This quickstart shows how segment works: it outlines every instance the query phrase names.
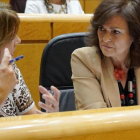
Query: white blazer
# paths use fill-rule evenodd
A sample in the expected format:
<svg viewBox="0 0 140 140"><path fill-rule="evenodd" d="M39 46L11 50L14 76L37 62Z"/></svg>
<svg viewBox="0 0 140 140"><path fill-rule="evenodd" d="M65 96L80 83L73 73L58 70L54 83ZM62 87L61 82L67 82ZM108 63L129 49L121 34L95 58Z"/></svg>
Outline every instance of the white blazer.
<svg viewBox="0 0 140 140"><path fill-rule="evenodd" d="M25 13L29 13L32 14L37 13L35 14L40 13L41 15L41 13L43 14L48 13L47 8L46 10L46 5L44 4L44 0L27 0L26 4ZM84 14L84 11L83 11L81 6L79 2L79 0L69 0L71 1L67 1L68 14ZM59 11L61 7L61 5L53 4L52 4L54 8L55 11L59 12Z"/></svg>

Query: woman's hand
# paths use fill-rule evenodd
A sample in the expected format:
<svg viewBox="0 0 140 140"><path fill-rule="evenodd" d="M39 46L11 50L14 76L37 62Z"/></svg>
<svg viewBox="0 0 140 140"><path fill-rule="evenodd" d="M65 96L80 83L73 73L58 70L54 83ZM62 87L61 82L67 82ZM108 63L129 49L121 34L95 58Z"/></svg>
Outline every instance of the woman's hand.
<svg viewBox="0 0 140 140"><path fill-rule="evenodd" d="M54 95L53 95L47 91L44 87L40 86L39 85L39 90L41 94L42 92L42 97L45 101L45 103L40 102L38 103L39 107L40 107L45 110L46 110L47 113L55 112L59 112L59 102L60 92L56 87L52 86L51 85L51 89L54 93ZM37 113L44 113L42 112L38 110L37 109Z"/></svg>
<svg viewBox="0 0 140 140"><path fill-rule="evenodd" d="M6 48L5 48L3 57L1 62L0 69L0 106L3 103L9 94L13 89L15 85L16 85L18 81L17 81L15 76L14 71L11 65L9 65L9 60L10 62L11 56L9 50Z"/></svg>

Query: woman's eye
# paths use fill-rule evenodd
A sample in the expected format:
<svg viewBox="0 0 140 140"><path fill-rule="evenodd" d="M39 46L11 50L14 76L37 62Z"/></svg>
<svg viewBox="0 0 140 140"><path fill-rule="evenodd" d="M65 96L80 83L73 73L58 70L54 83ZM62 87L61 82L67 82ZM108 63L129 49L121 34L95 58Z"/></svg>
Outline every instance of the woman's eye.
<svg viewBox="0 0 140 140"><path fill-rule="evenodd" d="M116 30L112 31L116 34L119 34L120 32Z"/></svg>
<svg viewBox="0 0 140 140"><path fill-rule="evenodd" d="M104 28L101 26L98 27L100 31L104 31Z"/></svg>

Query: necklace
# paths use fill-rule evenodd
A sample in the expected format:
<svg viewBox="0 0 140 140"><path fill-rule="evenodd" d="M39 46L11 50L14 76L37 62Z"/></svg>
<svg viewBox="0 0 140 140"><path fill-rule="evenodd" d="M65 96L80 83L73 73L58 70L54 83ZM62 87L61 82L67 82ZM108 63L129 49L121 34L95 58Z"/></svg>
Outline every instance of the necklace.
<svg viewBox="0 0 140 140"><path fill-rule="evenodd" d="M136 78L134 73L134 69L129 69L128 73L128 77L126 83L125 88L123 88L121 83L118 79L118 84L120 93L121 105L122 106L128 106L137 105L137 101L136 90Z"/></svg>
<svg viewBox="0 0 140 140"><path fill-rule="evenodd" d="M126 73L122 70L115 68L114 69L114 76L116 79L117 80L122 81L120 80L124 80Z"/></svg>
<svg viewBox="0 0 140 140"><path fill-rule="evenodd" d="M56 9L55 11L53 5L48 1L50 0L45 0L45 3L48 13L52 13L59 14L63 13L67 14L68 13L67 9L67 5L66 0L63 0L62 5L61 3L61 7L59 11L60 12L56 12Z"/></svg>

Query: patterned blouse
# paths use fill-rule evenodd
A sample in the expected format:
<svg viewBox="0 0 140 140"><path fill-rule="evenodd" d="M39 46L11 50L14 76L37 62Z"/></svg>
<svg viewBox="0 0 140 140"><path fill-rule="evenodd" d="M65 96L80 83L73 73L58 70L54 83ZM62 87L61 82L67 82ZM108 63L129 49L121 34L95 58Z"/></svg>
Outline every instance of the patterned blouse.
<svg viewBox="0 0 140 140"><path fill-rule="evenodd" d="M3 104L1 109L0 110L0 117L11 116L23 115L23 114L27 112L34 106L34 102L32 98L28 88L25 83L19 69L17 68L16 64L13 64L13 68L15 72L16 77L18 81L18 84L14 87L13 91L9 94L4 104Z"/></svg>

